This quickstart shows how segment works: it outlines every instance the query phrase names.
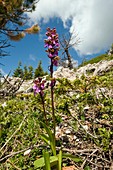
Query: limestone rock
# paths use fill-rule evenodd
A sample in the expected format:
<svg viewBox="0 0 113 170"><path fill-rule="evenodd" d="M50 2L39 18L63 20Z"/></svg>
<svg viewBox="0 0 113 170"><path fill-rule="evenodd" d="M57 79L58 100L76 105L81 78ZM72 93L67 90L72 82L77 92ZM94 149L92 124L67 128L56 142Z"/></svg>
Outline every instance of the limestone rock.
<svg viewBox="0 0 113 170"><path fill-rule="evenodd" d="M59 67L55 72L54 70L53 76L56 78L66 78L72 81L76 79L77 78L81 78L82 74L83 75L87 77L96 76L104 75L103 74L108 71L112 68L113 68L113 60L107 61L108 60L104 60L97 63L87 65L76 69L76 71L73 69L70 70L69 68ZM5 78L4 80L3 78L0 80L2 84L4 84L0 90L0 95L2 96L7 93L8 95L12 90L12 94L16 92L17 93L31 93L33 90L33 80L28 80L24 81L20 78L14 77L8 77L6 82L4 83ZM98 95L100 90L97 90L97 97ZM73 91L70 95L71 96L73 95ZM102 89L100 91L104 93ZM46 77L44 76L43 78L45 79ZM105 89L104 89L105 91L107 90ZM109 92L112 93L112 92L113 91ZM20 87L19 85L20 82ZM48 84L48 81L47 82Z"/></svg>
<svg viewBox="0 0 113 170"><path fill-rule="evenodd" d="M107 61L108 60L104 60L97 63L91 64L89 64L88 65L78 68L75 72L73 69L71 70L67 68L59 67L54 73L54 77L57 78L66 78L70 80L73 80L77 78L78 77L79 79L82 75L89 76L97 76L101 75L110 70L113 66L113 60Z"/></svg>

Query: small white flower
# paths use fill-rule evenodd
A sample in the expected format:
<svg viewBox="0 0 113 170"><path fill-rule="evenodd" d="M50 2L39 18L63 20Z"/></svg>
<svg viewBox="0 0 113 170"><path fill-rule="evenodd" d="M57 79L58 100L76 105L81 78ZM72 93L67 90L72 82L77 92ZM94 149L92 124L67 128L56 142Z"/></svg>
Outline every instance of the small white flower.
<svg viewBox="0 0 113 170"><path fill-rule="evenodd" d="M31 150L32 149L29 149L24 152L24 156L26 156L30 154Z"/></svg>
<svg viewBox="0 0 113 170"><path fill-rule="evenodd" d="M5 101L2 105L2 107L6 107L7 105Z"/></svg>

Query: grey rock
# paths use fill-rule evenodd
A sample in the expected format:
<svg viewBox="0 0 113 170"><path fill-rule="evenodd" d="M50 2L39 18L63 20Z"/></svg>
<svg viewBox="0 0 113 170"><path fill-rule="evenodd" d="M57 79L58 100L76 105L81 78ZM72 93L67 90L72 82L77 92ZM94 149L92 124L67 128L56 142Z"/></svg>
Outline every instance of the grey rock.
<svg viewBox="0 0 113 170"><path fill-rule="evenodd" d="M79 78L83 75L88 76L96 76L101 75L106 72L110 70L113 66L113 60L107 61L108 60L104 60L97 63L91 64L89 64L88 65L78 68L75 72L74 69L71 70L68 68L59 67L54 73L54 77L59 78L66 78L73 81L74 80L77 78Z"/></svg>
<svg viewBox="0 0 113 170"><path fill-rule="evenodd" d="M71 130L70 129L66 129L65 134L71 134Z"/></svg>

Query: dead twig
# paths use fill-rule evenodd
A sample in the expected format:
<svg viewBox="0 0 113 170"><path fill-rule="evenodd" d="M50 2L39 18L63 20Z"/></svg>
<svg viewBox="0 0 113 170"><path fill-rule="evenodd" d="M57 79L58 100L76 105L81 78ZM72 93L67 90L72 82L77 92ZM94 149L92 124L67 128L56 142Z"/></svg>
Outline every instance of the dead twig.
<svg viewBox="0 0 113 170"><path fill-rule="evenodd" d="M27 150L32 149L36 147L41 147L43 145L37 144L39 145L34 145L30 147L20 150L16 152L12 152L11 154L7 155L4 157L0 159L0 163L1 162L5 160L18 154L21 153L25 152Z"/></svg>
<svg viewBox="0 0 113 170"><path fill-rule="evenodd" d="M11 164L16 170L22 170L19 168L8 159L7 162Z"/></svg>
<svg viewBox="0 0 113 170"><path fill-rule="evenodd" d="M89 156L88 154L88 158L85 159L81 166L81 170L82 169L84 168L85 164L87 161L87 159L91 157L94 153L98 151L98 149L95 149Z"/></svg>
<svg viewBox="0 0 113 170"><path fill-rule="evenodd" d="M88 152L94 152L95 150L99 150L97 149L88 149L78 150L74 149L76 150L64 148L61 150L65 152L76 153L88 153L86 152L90 153ZM57 148L59 149L58 146Z"/></svg>
<svg viewBox="0 0 113 170"><path fill-rule="evenodd" d="M10 158L8 157L12 157L20 153L24 152L29 149L31 148L26 148L24 149L16 152L10 153L12 154L7 155L4 157L0 159L0 162L5 161L3 160Z"/></svg>

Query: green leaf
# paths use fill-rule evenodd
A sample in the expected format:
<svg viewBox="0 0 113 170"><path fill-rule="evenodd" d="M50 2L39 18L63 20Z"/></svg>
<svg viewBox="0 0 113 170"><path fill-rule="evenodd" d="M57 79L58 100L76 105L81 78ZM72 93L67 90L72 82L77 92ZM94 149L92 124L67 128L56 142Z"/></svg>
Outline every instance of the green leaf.
<svg viewBox="0 0 113 170"><path fill-rule="evenodd" d="M81 158L75 156L70 154L63 154L62 157L65 158L69 158L76 162L83 162Z"/></svg>
<svg viewBox="0 0 113 170"><path fill-rule="evenodd" d="M50 163L50 161L49 152L45 151L47 152L43 151L43 154L45 162L45 170L51 170Z"/></svg>
<svg viewBox="0 0 113 170"><path fill-rule="evenodd" d="M50 156L50 161L51 167L58 164L58 156Z"/></svg>
<svg viewBox="0 0 113 170"><path fill-rule="evenodd" d="M84 170L91 170L89 166L85 166Z"/></svg>
<svg viewBox="0 0 113 170"><path fill-rule="evenodd" d="M46 141L49 140L50 142L50 144L54 157L56 154L56 149L55 142L55 138L52 132L45 123L41 122L42 126L43 126L47 133L49 138L47 138L47 136L45 141L48 145L49 143L49 142Z"/></svg>
<svg viewBox="0 0 113 170"><path fill-rule="evenodd" d="M50 145L49 137L47 135L43 134L41 134L41 138L49 145Z"/></svg>
<svg viewBox="0 0 113 170"><path fill-rule="evenodd" d="M34 163L35 168L45 167L45 164L44 157L40 157L42 158L37 159ZM58 162L58 157L56 156L50 156L50 161L51 167L57 164Z"/></svg>
<svg viewBox="0 0 113 170"><path fill-rule="evenodd" d="M58 157L58 170L62 170L62 151L60 149Z"/></svg>
<svg viewBox="0 0 113 170"><path fill-rule="evenodd" d="M38 160L34 161L34 165L36 168L43 167L45 166L44 157L40 158Z"/></svg>

